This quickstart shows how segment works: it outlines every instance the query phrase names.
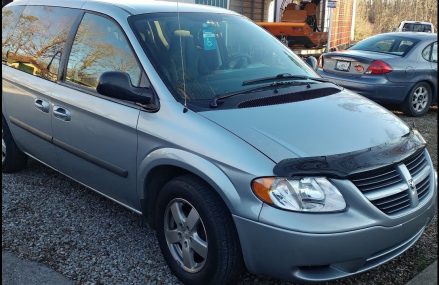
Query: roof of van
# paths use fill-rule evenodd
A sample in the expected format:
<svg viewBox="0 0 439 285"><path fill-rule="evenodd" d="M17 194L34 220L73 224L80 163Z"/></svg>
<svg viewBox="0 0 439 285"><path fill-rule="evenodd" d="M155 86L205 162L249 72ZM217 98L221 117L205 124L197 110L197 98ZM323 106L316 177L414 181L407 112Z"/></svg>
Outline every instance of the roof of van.
<svg viewBox="0 0 439 285"><path fill-rule="evenodd" d="M108 10L108 8L113 8L117 7L133 15L145 13L168 12L177 12L177 6L180 12L202 12L219 13L236 14L236 13L226 9L206 5L192 4L180 2L178 6L176 1L137 0L126 0L122 1L118 0L71 0L67 1L51 0L16 0L8 5L42 5L63 7L70 8L78 8L93 7L93 10L99 10L100 7L103 10Z"/></svg>

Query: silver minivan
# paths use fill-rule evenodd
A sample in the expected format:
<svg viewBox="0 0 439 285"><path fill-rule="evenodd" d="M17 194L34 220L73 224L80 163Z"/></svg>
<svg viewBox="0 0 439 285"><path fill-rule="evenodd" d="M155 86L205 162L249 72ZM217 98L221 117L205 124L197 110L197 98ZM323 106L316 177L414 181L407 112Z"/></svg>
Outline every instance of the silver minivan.
<svg viewBox="0 0 439 285"><path fill-rule="evenodd" d="M2 172L15 172L26 166L26 157L32 157L97 192L143 216L156 231L163 256L176 276L186 284L221 284L234 282L244 268L253 273L302 282L333 280L371 269L401 254L417 241L435 214L437 194L437 176L421 135L385 109L365 98L322 79L303 61L271 35L244 17L227 10L199 5L152 1L89 0L85 1L18 0L2 8Z"/></svg>

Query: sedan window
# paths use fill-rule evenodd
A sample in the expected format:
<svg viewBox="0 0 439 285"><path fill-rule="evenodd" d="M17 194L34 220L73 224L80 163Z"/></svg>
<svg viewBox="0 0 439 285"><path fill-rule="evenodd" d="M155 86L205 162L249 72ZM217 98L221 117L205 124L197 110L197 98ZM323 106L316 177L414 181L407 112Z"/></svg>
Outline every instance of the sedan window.
<svg viewBox="0 0 439 285"><path fill-rule="evenodd" d="M434 43L429 45L422 51L422 57L426 60L432 62L437 62L437 42Z"/></svg>
<svg viewBox="0 0 439 285"><path fill-rule="evenodd" d="M381 35L377 36L371 37L360 42L349 49L352 50L359 50L377 52L382 53L395 54L393 55L403 56L409 52L416 44L419 40L409 38L394 36Z"/></svg>
<svg viewBox="0 0 439 285"><path fill-rule="evenodd" d="M433 62L437 63L437 42L435 42L432 47L431 60Z"/></svg>
<svg viewBox="0 0 439 285"><path fill-rule="evenodd" d="M432 48L432 45L428 45L422 52L422 56L425 60L430 61L430 56Z"/></svg>

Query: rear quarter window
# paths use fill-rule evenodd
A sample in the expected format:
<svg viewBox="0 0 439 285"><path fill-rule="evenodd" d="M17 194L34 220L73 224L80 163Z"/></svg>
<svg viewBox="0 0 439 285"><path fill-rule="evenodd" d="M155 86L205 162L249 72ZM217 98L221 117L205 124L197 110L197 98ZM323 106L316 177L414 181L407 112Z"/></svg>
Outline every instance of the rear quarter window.
<svg viewBox="0 0 439 285"><path fill-rule="evenodd" d="M422 57L426 60L432 62L437 62L437 42L433 42L435 43L429 44L427 47L426 46L422 52Z"/></svg>
<svg viewBox="0 0 439 285"><path fill-rule="evenodd" d="M76 19L80 14L80 10L65 8L41 6L26 6L22 13L14 30L9 39L7 58L7 65L38 77L52 81L56 81L61 58L66 40L73 24Z"/></svg>

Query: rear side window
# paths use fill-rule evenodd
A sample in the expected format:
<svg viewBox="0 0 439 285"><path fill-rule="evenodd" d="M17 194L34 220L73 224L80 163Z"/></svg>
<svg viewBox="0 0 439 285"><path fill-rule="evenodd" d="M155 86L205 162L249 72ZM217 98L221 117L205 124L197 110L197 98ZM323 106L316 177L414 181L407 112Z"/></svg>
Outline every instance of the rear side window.
<svg viewBox="0 0 439 285"><path fill-rule="evenodd" d="M140 85L141 70L135 57L123 32L115 22L105 17L93 14L85 13L74 40L68 61L66 81L72 82L93 90L97 87L99 78L102 73L108 71L120 71L128 73L130 76L131 82L135 87Z"/></svg>
<svg viewBox="0 0 439 285"><path fill-rule="evenodd" d="M2 9L2 62L6 63L7 59L7 54L9 50L10 52L12 42L11 42L13 34L14 29L25 6L9 6L11 7L6 7Z"/></svg>
<svg viewBox="0 0 439 285"><path fill-rule="evenodd" d="M56 81L62 52L69 33L74 21L81 11L73 9L56 7L36 6L26 6L10 39L9 47L7 57L7 64L12 67L47 80Z"/></svg>

